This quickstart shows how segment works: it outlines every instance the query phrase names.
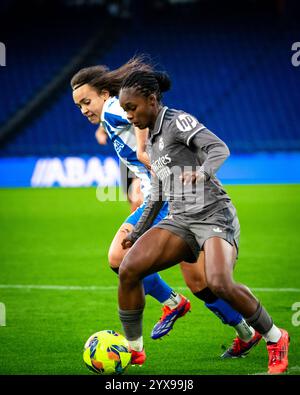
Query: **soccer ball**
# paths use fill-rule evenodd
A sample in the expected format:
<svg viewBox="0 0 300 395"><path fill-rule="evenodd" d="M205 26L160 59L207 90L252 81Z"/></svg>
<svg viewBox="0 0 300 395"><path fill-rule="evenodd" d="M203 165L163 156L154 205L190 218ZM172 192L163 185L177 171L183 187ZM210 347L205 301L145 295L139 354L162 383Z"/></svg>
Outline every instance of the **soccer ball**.
<svg viewBox="0 0 300 395"><path fill-rule="evenodd" d="M94 372L103 375L122 374L129 365L131 358L131 354L128 342L124 336L112 330L103 330L93 334L87 341L84 346L83 359L87 367Z"/></svg>

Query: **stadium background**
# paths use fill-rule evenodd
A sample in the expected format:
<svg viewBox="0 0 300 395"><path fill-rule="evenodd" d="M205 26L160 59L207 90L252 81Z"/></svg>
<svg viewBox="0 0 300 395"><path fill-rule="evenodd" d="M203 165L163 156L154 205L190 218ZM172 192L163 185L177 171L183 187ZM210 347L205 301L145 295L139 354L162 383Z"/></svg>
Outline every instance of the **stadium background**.
<svg viewBox="0 0 300 395"><path fill-rule="evenodd" d="M117 278L107 267L107 249L114 234L130 210L126 201L98 202L94 188L108 186L114 191L119 185L119 164L111 144L99 146L94 138L95 127L87 123L73 103L69 83L70 78L79 68L100 63L115 69L137 53L148 53L160 69L167 70L173 82L172 90L164 96L164 103L171 107L183 109L193 114L228 144L232 154L218 173L238 208L242 227L241 254L236 278L254 288L280 326L286 326L292 336L290 374L299 374L299 326L295 315L300 305L300 285L297 248L299 242L300 122L299 101L300 59L292 45L300 41L299 2L290 0L246 1L107 1L103 0L9 1L1 1L1 40L7 52L1 55L0 78L0 211L1 215L0 284L1 319L0 336L0 374L88 374L81 360L82 345L92 332L107 328L121 330L116 307ZM141 371L128 370L128 374L253 374L265 370L266 354L261 344L246 361L219 361L222 346L231 344L232 331L222 325L193 298L193 314L177 324L171 336L159 345L147 338L148 362ZM159 316L159 306L148 299L145 315L145 332L149 331ZM162 274L174 286L188 294L177 267ZM184 348L179 357L175 349Z"/></svg>

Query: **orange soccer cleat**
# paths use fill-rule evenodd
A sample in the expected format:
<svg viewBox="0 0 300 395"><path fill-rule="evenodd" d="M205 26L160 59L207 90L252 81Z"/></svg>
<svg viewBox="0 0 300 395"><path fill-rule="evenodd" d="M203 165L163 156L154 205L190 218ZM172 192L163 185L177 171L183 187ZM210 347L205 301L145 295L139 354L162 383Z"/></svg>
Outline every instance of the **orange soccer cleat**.
<svg viewBox="0 0 300 395"><path fill-rule="evenodd" d="M258 344L262 337L258 332L255 332L254 336L247 342L246 342L242 340L238 337L235 338L231 347L226 350L220 357L224 359L229 358L238 358L247 356L247 355L254 346Z"/></svg>
<svg viewBox="0 0 300 395"><path fill-rule="evenodd" d="M189 310L190 312L191 305L190 301L181 294L181 301L177 307L173 309L167 306L163 306L163 314L158 323L154 327L151 334L152 339L156 339L160 338L168 333L172 329L174 324L178 318L183 317Z"/></svg>
<svg viewBox="0 0 300 395"><path fill-rule="evenodd" d="M286 371L288 366L288 351L290 339L287 331L283 329L280 329L282 335L280 339L279 339L277 343L267 344L267 348L269 356L268 373L271 374L278 374L282 373Z"/></svg>
<svg viewBox="0 0 300 395"><path fill-rule="evenodd" d="M131 365L138 365L142 366L144 363L146 359L146 356L144 348L141 352L135 351L136 350L131 350Z"/></svg>

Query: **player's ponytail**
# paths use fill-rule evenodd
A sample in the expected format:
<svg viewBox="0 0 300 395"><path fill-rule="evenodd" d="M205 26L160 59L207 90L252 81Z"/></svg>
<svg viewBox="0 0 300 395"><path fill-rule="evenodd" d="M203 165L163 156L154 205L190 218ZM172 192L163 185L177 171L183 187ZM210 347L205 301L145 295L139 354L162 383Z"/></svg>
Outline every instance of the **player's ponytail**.
<svg viewBox="0 0 300 395"><path fill-rule="evenodd" d="M171 80L167 73L159 71L158 71L154 73L154 74L159 86L160 92L165 92L171 89Z"/></svg>
<svg viewBox="0 0 300 395"><path fill-rule="evenodd" d="M78 73L75 74L71 80L71 88L74 90L85 84L88 84L96 90L100 94L103 90L107 90L111 96L117 96L121 87L122 83L127 76L136 71L153 72L153 69L146 55L140 55L132 58L125 64L114 70L110 71L106 66L102 65L89 67L81 69Z"/></svg>
<svg viewBox="0 0 300 395"><path fill-rule="evenodd" d="M147 97L151 94L155 94L158 101L161 101L162 97L162 92L168 91L171 86L171 81L169 77L166 73L162 72L154 71L147 71L139 70L132 73L124 80L122 84L121 89L134 88L138 91L144 96Z"/></svg>

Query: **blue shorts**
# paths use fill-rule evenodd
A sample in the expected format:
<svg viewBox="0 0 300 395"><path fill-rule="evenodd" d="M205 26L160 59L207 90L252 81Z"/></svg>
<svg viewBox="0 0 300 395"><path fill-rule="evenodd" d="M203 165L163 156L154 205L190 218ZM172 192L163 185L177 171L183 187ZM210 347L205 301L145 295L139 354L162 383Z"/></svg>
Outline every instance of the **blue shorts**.
<svg viewBox="0 0 300 395"><path fill-rule="evenodd" d="M129 216L127 218L123 223L129 223L135 226L139 220L144 211L145 205L146 207L146 202L142 204ZM167 216L169 207L168 206L168 202L166 201L159 212L152 225L153 226L157 224L163 219Z"/></svg>

